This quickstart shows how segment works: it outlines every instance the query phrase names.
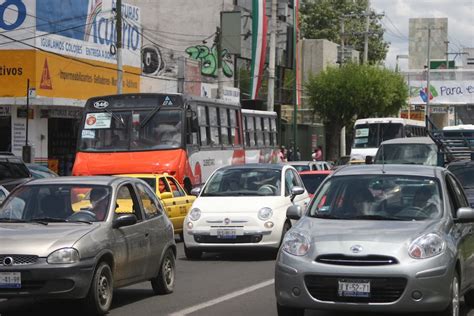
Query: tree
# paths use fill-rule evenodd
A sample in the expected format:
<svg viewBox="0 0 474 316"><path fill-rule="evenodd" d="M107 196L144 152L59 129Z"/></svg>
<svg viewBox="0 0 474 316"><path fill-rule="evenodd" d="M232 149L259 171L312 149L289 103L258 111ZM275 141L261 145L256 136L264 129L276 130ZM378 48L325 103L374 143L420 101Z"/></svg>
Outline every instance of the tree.
<svg viewBox="0 0 474 316"><path fill-rule="evenodd" d="M340 19L345 15L352 15L345 18L345 45L351 46L360 52L364 52L364 45L365 19L364 15L368 0L303 0L300 9L300 17L301 33L304 38L315 39L326 39L333 42L341 43L340 30ZM376 64L384 60L388 51L389 43L383 40L383 28L381 24L381 17L377 17L373 11L371 11L370 27L371 35L369 35L368 56L369 63Z"/></svg>
<svg viewBox="0 0 474 316"><path fill-rule="evenodd" d="M408 88L402 76L390 70L368 65L360 65L349 63L340 67L330 67L315 76L311 76L305 86L306 93L309 97L309 104L321 118L326 128L326 143L332 145L328 147L327 157L333 160L339 157L340 132L342 128L352 126L356 118L391 116L397 114L402 107L406 105L408 98Z"/></svg>

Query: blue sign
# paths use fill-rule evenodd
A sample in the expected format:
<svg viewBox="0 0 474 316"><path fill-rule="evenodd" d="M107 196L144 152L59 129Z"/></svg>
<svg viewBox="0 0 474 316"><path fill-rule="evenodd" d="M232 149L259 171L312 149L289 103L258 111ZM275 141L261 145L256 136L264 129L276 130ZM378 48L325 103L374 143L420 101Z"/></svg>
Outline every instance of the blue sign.
<svg viewBox="0 0 474 316"><path fill-rule="evenodd" d="M22 0L5 0L0 6L0 28L9 31L14 30L24 22L26 17L26 7ZM5 19L6 11L10 11L17 12L15 21L6 21Z"/></svg>

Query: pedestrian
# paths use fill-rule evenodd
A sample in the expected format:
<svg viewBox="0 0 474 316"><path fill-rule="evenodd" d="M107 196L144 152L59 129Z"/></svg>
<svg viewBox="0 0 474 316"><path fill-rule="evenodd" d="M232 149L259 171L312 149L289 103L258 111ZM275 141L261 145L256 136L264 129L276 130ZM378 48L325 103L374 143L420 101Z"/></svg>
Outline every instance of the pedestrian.
<svg viewBox="0 0 474 316"><path fill-rule="evenodd" d="M299 147L297 147L296 157L296 161L301 161L301 155Z"/></svg>
<svg viewBox="0 0 474 316"><path fill-rule="evenodd" d="M320 144L314 151L312 155L313 161L321 161L323 160L323 156L322 147Z"/></svg>
<svg viewBox="0 0 474 316"><path fill-rule="evenodd" d="M282 145L280 148L280 151L278 155L280 162L287 162L286 154L285 150L285 146Z"/></svg>

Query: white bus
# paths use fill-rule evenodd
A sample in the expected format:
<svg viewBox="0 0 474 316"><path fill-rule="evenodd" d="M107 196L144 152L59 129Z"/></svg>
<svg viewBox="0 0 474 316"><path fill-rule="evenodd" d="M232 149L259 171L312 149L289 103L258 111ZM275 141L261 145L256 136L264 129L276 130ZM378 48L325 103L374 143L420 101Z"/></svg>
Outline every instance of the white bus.
<svg viewBox="0 0 474 316"><path fill-rule="evenodd" d="M387 140L397 138L426 136L426 129L424 121L387 117L389 118L368 118L356 120L354 127L354 138L351 150L351 159L365 159L367 155L374 157L381 142Z"/></svg>

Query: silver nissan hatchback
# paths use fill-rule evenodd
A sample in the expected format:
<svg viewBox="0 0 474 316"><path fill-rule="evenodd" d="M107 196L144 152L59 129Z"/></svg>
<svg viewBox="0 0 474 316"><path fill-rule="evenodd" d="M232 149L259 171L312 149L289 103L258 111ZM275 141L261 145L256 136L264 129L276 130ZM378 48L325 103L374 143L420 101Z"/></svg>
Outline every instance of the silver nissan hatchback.
<svg viewBox="0 0 474 316"><path fill-rule="evenodd" d="M320 186L304 215L298 206L291 206L286 213L290 219L300 219L286 235L279 252L275 272L275 290L279 315L303 315L305 309L340 310L383 312L440 312L444 315L459 315L460 298L463 294L467 305L474 305L474 236L473 232L474 212L468 205L463 189L455 177L444 168L425 166L387 165L361 165L339 169Z"/></svg>

